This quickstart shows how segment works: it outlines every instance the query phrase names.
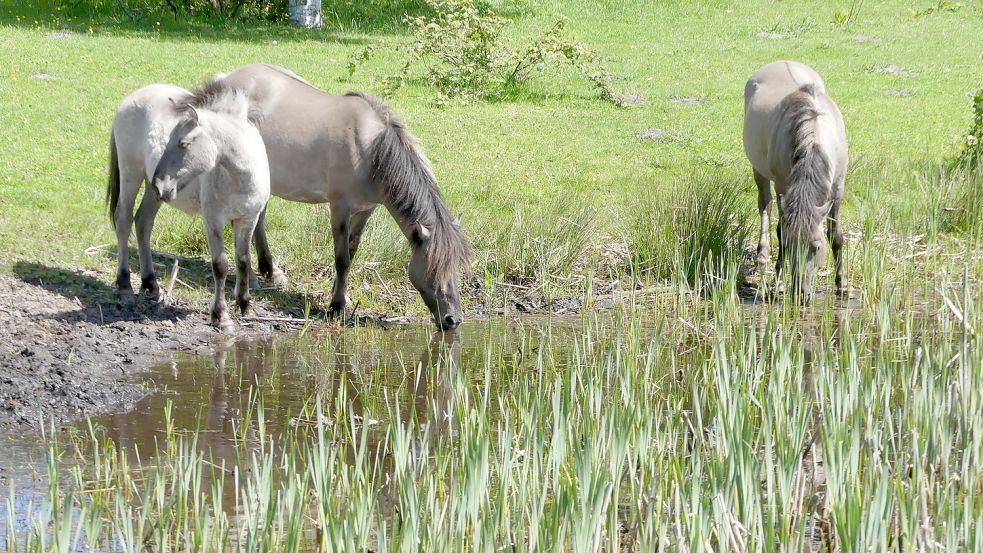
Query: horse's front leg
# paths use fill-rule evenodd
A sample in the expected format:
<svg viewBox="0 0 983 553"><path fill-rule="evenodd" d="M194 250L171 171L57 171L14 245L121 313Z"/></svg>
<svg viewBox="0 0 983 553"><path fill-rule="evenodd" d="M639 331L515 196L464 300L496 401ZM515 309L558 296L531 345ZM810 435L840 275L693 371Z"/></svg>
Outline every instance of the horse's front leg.
<svg viewBox="0 0 983 553"><path fill-rule="evenodd" d="M229 266L225 252L223 231L224 223L220 218L210 218L205 214L205 231L212 259L212 269L214 281L214 296L211 309L211 324L220 329L223 333L230 334L234 333L235 327L229 315L225 295L225 287Z"/></svg>
<svg viewBox="0 0 983 553"><path fill-rule="evenodd" d="M760 219L760 228L756 259L758 271L763 276L770 257L770 219L772 203L772 196L770 180L755 170L753 170L754 179L758 190L758 208Z"/></svg>
<svg viewBox="0 0 983 553"><path fill-rule="evenodd" d="M255 218L248 220L244 218L234 222L233 227L237 274L236 279L236 300L241 315L248 316L254 314L250 304L250 294L249 277L251 266L249 249L250 241L257 223Z"/></svg>
<svg viewBox="0 0 983 553"><path fill-rule="evenodd" d="M362 235L367 222L374 211L375 207L354 213L351 217L349 239L349 256L350 260L354 260L357 251L359 247Z"/></svg>
<svg viewBox="0 0 983 553"><path fill-rule="evenodd" d="M136 214L136 230L138 241L138 245L141 275L141 291L147 294L152 300L156 301L160 299L160 290L154 270L150 241L155 219L161 205L155 192L151 190L151 185L148 180L148 184L145 190L138 210Z"/></svg>
<svg viewBox="0 0 983 553"><path fill-rule="evenodd" d="M269 245L265 227L266 212L268 206L266 206L259 215L254 232L254 241L258 262L259 271L261 276L266 279L275 287L285 286L288 280L286 275L280 268L276 266Z"/></svg>
<svg viewBox="0 0 983 553"><path fill-rule="evenodd" d="M839 221L839 217L840 199L835 199L827 216L827 238L830 243L834 258L835 268L835 282L837 294L843 295L846 290L844 286L844 269L842 255L842 250L844 243L844 239Z"/></svg>
<svg viewBox="0 0 983 553"><path fill-rule="evenodd" d="M776 283L775 290L778 292L784 292L785 288L782 279L782 270L784 265L785 247L783 237L783 214L781 204L781 197L779 197L777 202L778 208L778 219L776 225L776 232L778 240L778 253L775 272L776 274Z"/></svg>
<svg viewBox="0 0 983 553"><path fill-rule="evenodd" d="M345 313L347 285L351 261L350 242L351 220L351 212L347 207L331 206L331 222L335 257L336 277L331 302L329 308L329 316L334 317L340 316L344 319Z"/></svg>

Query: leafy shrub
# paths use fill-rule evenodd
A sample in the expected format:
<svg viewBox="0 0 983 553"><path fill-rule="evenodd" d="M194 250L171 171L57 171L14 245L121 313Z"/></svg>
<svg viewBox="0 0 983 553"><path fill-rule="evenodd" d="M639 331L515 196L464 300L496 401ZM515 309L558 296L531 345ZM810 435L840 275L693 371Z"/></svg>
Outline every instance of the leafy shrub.
<svg viewBox="0 0 983 553"><path fill-rule="evenodd" d="M407 60L400 72L384 80L389 93L405 84L417 66L424 66L424 79L444 98L458 98L469 100L496 97L521 85L535 73L558 61L568 62L591 82L603 99L617 101L611 85L612 78L598 56L584 44L566 36L564 19L557 21L552 28L521 50L515 50L503 36L503 31L510 22L494 13L484 0L425 0L434 12L434 16L405 16L403 21L413 29L414 39L410 46L403 47ZM351 74L370 57L373 50L369 47L358 54L347 65Z"/></svg>
<svg viewBox="0 0 983 553"><path fill-rule="evenodd" d="M964 164L971 169L976 169L983 158L983 87L977 91L973 101L974 119L972 127L966 136L964 146L959 158L960 164Z"/></svg>
<svg viewBox="0 0 983 553"><path fill-rule="evenodd" d="M630 222L628 230L631 268L636 275L657 279L682 278L689 286L698 288L722 282L731 266L742 261L745 245L751 235L750 215L755 213L746 194L742 194L739 184L705 174L694 181L679 181L657 195L644 199L639 203L636 218Z"/></svg>

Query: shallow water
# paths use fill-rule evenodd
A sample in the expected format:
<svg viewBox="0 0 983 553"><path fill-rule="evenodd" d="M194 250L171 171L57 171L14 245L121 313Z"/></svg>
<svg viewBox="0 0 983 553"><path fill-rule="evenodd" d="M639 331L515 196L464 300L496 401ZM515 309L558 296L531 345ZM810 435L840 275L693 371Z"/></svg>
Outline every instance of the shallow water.
<svg viewBox="0 0 983 553"><path fill-rule="evenodd" d="M440 333L421 325L390 328L326 329L286 335L249 336L216 342L210 354L174 353L139 376L152 391L129 412L100 415L63 430L61 442L68 443L67 434L95 435L112 440L127 456L134 469L153 463L158 446L163 447L169 431L174 434L199 432L198 447L216 467L233 467L244 449L277 442L277 436L295 427L311 426L315 403L320 401L324 418L333 421L338 405L350 405L350 412L338 418L351 418L369 426L369 448L378 443L386 426L386 401L397 400L402 414L424 413L461 366L482 366L484 357L493 349L510 365L509 370L520 370L546 342L552 350L572 342L585 329L580 319L502 319L471 321L456 332ZM0 436L0 545L4 542L8 525L22 532L29 516L47 502L46 445L42 435L26 436ZM256 425L242 425L244 420L257 422L256 406L262 404L266 439L256 434ZM235 506L235 486L232 478L225 479L223 505ZM13 520L8 518L10 486L16 489ZM427 375L437 375L439 382L427 382Z"/></svg>
<svg viewBox="0 0 983 553"><path fill-rule="evenodd" d="M492 392L510 386L510 375L534 369L537 355L550 355L562 359L579 339L601 340L609 329L625 324L643 327L642 335L654 336L663 321L681 328L690 337L677 345L680 367L696 363L704 357L702 338L712 325L709 313L689 312L692 321L664 313L634 313L627 321L612 313L581 318L500 318L484 321L471 321L456 332L437 333L427 324L389 328L323 329L287 335L253 335L214 342L211 354L174 353L139 376L152 391L129 412L96 416L62 432L109 439L125 452L134 471L153 464L158 448L163 448L168 436L198 433L197 446L213 466L227 471L242 463L242 453L277 443L281 433L312 426L314 407L319 400L323 417L330 423L357 424L367 427L367 445L374 454L388 426L389 403L397 402L404 423L414 409L420 424L431 423L438 434L446 423L430 409L450 388L456 378L463 378L468 386L482 387L489 355L500 367L490 375ZM46 443L40 436L0 436L0 544L4 543L5 528L11 526L19 533L25 531L27 519L47 504ZM797 326L804 335L816 334L817 348L829 343L831 327L811 329L815 322L807 319ZM750 325L766 316L767 308L760 305L735 305ZM225 509L236 509L235 479L226 477L223 488ZM833 319L833 331L854 306L842 302ZM8 519L8 499L11 483L17 488L12 518ZM256 405L262 405L263 423L258 425Z"/></svg>

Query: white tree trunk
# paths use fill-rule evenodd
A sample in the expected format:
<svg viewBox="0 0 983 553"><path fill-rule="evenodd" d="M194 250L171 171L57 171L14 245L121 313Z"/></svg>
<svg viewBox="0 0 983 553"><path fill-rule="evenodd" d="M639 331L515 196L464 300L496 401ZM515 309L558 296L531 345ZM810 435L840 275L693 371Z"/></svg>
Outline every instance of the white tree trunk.
<svg viewBox="0 0 983 553"><path fill-rule="evenodd" d="M294 25L309 28L319 28L323 25L321 0L289 0L289 22Z"/></svg>

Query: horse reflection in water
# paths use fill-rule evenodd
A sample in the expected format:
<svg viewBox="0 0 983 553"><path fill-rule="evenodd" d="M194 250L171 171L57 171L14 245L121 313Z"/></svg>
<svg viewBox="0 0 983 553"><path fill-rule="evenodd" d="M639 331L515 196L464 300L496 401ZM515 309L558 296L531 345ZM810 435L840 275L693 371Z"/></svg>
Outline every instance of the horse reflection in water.
<svg viewBox="0 0 983 553"><path fill-rule="evenodd" d="M386 424L371 419L385 417L389 410L379 402L378 383L388 389L391 397L399 396L399 422L405 427L416 424L419 437L426 438L428 448L434 441L449 438L453 424L451 402L462 350L458 332L443 332L432 335L412 367L404 366L391 351L382 356L355 346L349 336L315 339L314 345L288 342L282 347L273 339L234 340L212 354L207 370L171 365L171 370L155 375L158 388L180 388L176 393L152 394L132 412L107 416L99 421L120 448L138 449L141 462L150 466L156 447L164 448L167 422L164 418L166 403L172 400L171 425L179 433L191 434L198 428L197 447L214 470L206 467L193 493L211 493L220 487L227 516L238 515L234 467L240 466L240 478L249 478L250 456L260 448L277 453L283 435L295 427L315 441L316 433L306 412L319 397L328 435L335 425L355 426L357 433L368 424L365 455L379 483L379 509L388 520L398 499L392 478L394 462L386 441ZM257 406L264 406L265 430L261 433L258 427ZM351 446L339 454L354 464L356 452ZM397 373L403 384L390 377ZM305 368L308 361L317 369Z"/></svg>

